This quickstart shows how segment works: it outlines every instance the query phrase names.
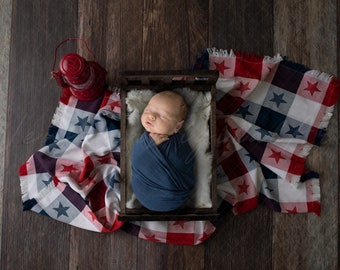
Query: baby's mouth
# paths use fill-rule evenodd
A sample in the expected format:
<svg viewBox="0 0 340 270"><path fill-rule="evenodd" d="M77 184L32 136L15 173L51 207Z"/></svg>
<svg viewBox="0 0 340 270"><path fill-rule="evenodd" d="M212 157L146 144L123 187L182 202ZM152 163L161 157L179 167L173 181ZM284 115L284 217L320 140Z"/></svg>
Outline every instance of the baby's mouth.
<svg viewBox="0 0 340 270"><path fill-rule="evenodd" d="M153 126L152 122L148 121L147 121L144 123L148 126L152 126L151 127Z"/></svg>

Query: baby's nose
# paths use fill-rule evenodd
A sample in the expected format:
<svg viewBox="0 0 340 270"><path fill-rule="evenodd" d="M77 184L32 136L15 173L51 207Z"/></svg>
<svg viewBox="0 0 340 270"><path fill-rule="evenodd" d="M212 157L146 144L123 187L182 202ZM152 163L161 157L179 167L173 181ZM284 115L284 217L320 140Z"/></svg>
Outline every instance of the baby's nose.
<svg viewBox="0 0 340 270"><path fill-rule="evenodd" d="M150 113L149 116L150 121L151 120L155 120L155 118L156 118L154 114Z"/></svg>

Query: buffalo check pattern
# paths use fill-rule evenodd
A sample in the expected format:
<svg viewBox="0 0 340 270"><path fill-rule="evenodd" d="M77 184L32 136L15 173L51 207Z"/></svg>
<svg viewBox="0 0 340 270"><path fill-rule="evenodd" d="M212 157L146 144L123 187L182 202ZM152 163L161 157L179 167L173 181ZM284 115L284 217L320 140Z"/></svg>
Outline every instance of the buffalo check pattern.
<svg viewBox="0 0 340 270"><path fill-rule="evenodd" d="M68 90L64 89L57 109L50 125L45 145L31 156L20 168L20 175L23 205L23 210L30 210L50 217L65 223L93 231L110 232L119 228L122 224L117 218L120 197L119 188L119 177L120 127L120 104L119 95L115 92L107 91L99 98L90 102L80 101L73 97Z"/></svg>
<svg viewBox="0 0 340 270"><path fill-rule="evenodd" d="M253 210L261 202L273 210L285 213L313 212L320 215L320 191L318 174L307 169L304 164L312 146L319 146L324 135L340 90L339 80L324 73L307 69L301 65L287 61L280 56L270 57L209 48L202 55L195 64L195 68L200 69L206 68L218 70L220 75L216 85L217 89L217 146L218 152L216 168L217 172L217 187L220 198L231 206L235 215ZM197 245L207 240L214 233L222 216L213 222L209 221L156 221L124 222L118 221L120 197L119 185L120 132L120 102L119 89L107 90L96 100L85 102L75 99L68 90L64 89L49 129L45 144L20 166L19 172L22 195L23 209L33 211L73 226L92 231L103 233L113 232L119 229L145 240L172 244L189 245Z"/></svg>
<svg viewBox="0 0 340 270"><path fill-rule="evenodd" d="M312 146L319 146L324 136L336 102L338 98L340 87L339 80L327 74L307 68L299 64L287 61L279 55L272 57L257 56L245 53L209 48L207 53L209 68L218 70L220 75L217 83L218 97L217 106L218 146L218 189L219 195L232 205L234 214L245 213L255 208L260 201L275 211L286 213L296 213L313 212L320 215L320 191L318 174L309 170L304 164Z"/></svg>

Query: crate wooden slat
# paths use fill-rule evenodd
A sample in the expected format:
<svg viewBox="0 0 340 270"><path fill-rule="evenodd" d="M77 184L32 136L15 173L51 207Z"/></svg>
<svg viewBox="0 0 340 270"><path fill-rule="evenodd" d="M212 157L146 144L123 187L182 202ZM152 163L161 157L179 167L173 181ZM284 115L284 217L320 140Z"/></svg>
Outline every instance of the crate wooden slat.
<svg viewBox="0 0 340 270"><path fill-rule="evenodd" d="M121 159L120 163L121 169L121 209L119 219L125 221L148 220L203 220L216 218L217 214L217 205L216 174L214 166L215 162L215 128L216 120L215 116L216 106L216 91L215 86L218 76L218 72L214 71L199 71L170 70L166 71L125 71L120 74L121 92L121 104L122 109L121 114ZM183 207L174 211L162 213L151 211L145 208L126 208L127 192L127 170L131 170L127 166L127 152L126 147L127 115L126 100L128 91L133 90L152 90L157 92L167 89L171 90L176 88L188 88L193 91L209 91L211 94L211 103L209 124L210 130L210 149L212 156L212 170L211 175L210 188L212 207L206 208L195 208Z"/></svg>

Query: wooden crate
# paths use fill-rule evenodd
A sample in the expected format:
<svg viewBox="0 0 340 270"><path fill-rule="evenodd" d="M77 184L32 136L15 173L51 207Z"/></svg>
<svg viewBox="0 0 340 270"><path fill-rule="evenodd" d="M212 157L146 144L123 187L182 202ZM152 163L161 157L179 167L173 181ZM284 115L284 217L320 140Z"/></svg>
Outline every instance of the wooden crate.
<svg viewBox="0 0 340 270"><path fill-rule="evenodd" d="M143 220L204 220L213 218L217 216L217 200L215 163L216 117L215 119L216 105L216 90L215 86L218 75L217 71L128 71L120 73L121 95L121 159L120 163L121 169L121 209L119 219L124 221ZM126 102L129 91L133 91L150 90L155 92L159 92L165 90L174 90L181 91L181 89L192 91L205 91L210 92L211 96L210 109L210 114L208 122L209 136L209 147L208 151L212 158L211 165L210 193L211 205L208 207L201 207L185 206L174 211L161 213L151 211L143 207L135 207L127 206L127 200L131 198L131 192L129 178L131 175L131 167L129 162L131 158L127 147L128 140L127 135L128 115Z"/></svg>

